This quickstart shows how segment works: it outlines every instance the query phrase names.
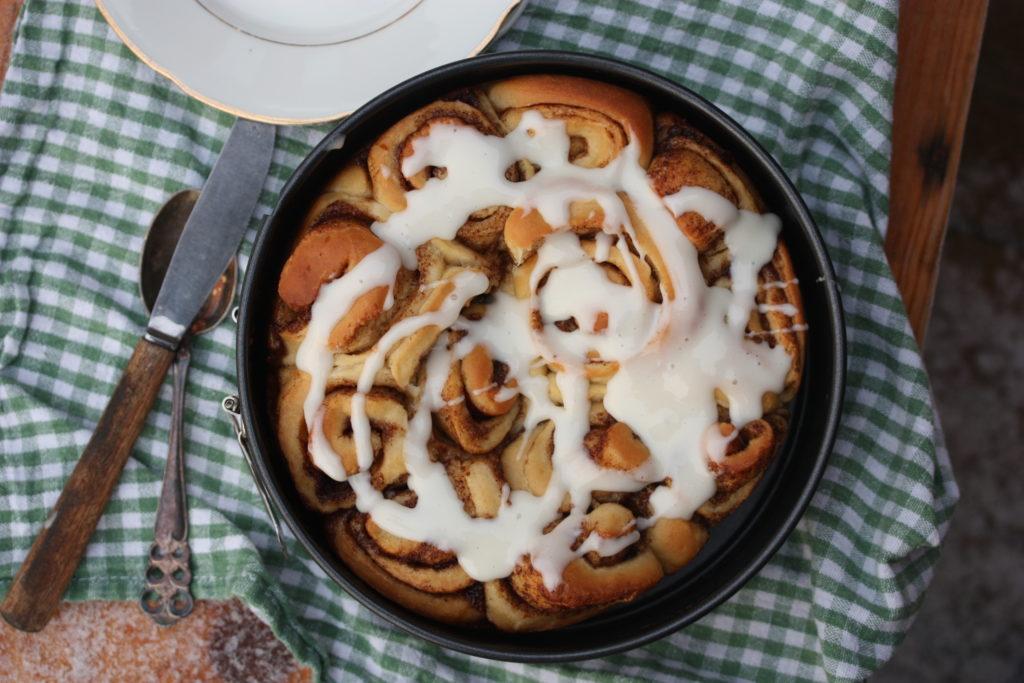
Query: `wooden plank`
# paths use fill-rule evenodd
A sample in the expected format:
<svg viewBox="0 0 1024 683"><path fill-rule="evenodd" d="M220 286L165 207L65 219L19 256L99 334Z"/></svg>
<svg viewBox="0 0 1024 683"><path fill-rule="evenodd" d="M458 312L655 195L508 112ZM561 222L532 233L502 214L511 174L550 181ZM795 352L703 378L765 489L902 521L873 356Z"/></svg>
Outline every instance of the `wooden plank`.
<svg viewBox="0 0 1024 683"><path fill-rule="evenodd" d="M938 273L938 264L952 200L987 8L989 0L904 0L900 3L897 77L895 87L893 146L890 185L890 215L885 248L919 345L924 340Z"/></svg>
<svg viewBox="0 0 1024 683"><path fill-rule="evenodd" d="M14 28L23 0L10 0L0 3L0 87L2 87L9 62Z"/></svg>

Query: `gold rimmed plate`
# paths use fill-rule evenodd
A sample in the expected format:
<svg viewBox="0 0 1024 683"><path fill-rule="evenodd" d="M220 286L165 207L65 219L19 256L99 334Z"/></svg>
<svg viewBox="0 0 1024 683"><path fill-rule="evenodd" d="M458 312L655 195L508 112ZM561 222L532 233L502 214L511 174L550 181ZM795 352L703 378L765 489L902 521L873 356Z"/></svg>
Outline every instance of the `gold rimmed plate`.
<svg viewBox="0 0 1024 683"><path fill-rule="evenodd" d="M522 8L521 0L380 0L372 4L357 0L291 0L285 4L272 0L96 0L98 8L116 33L139 58L197 100L237 116L277 124L303 124L332 120L345 116L382 91L425 70L474 54L486 47Z"/></svg>

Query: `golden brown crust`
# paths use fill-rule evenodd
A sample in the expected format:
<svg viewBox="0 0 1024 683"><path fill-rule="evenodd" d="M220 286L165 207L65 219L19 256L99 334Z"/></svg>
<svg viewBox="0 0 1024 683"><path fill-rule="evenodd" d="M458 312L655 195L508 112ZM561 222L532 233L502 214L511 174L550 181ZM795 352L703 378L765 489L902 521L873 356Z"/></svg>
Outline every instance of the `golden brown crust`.
<svg viewBox="0 0 1024 683"><path fill-rule="evenodd" d="M467 403L468 392L463 381L463 373L458 369L465 364L460 360L453 365L441 394L442 398L447 404L436 412L438 423L447 434L467 452L479 454L491 452L500 446L509 434L514 425L519 412L519 395L511 400L511 404L507 410L495 417L477 417Z"/></svg>
<svg viewBox="0 0 1024 683"><path fill-rule="evenodd" d="M271 334L279 387L275 405L279 445L302 502L323 516L330 545L353 571L381 594L415 612L451 624L490 624L505 631L535 631L569 626L638 595L692 562L708 539L711 528L747 500L784 442L789 420L786 404L795 397L804 368L805 322L793 264L782 240L759 274L758 311L752 314L745 334L755 342L782 347L792 360L783 390L763 396L764 416L745 425L732 425L726 395L718 391L719 430L728 440L723 458L708 465L716 477L716 493L689 519L661 518L648 527L636 521L653 513L649 499L658 482L635 493L595 491L573 547L582 554L565 567L560 585L549 590L528 555L520 558L511 576L486 583L472 580L451 551L391 534L357 509L350 484L334 481L311 464L302 405L310 379L295 368L295 355L309 320L309 308L322 284L348 271L381 242L370 228L406 206L405 195L446 170L431 167L406 178L400 166L432 124L468 125L489 135L505 135L531 110L564 122L571 137L570 160L582 166L603 166L621 152L633 134L653 189L664 197L687 185L710 189L745 211L765 210L753 184L722 149L678 115L652 112L644 98L612 85L574 77L535 75L515 78L451 94L402 118L368 147L346 160L315 200L296 231L296 244L281 275ZM453 291L453 278L469 269L487 275L489 287L526 298L539 244L555 230L536 212L495 205L473 213L452 239L433 239L416 248L417 269L399 271L392 308L384 310L384 288L366 293L334 329L330 342L334 357L323 406L323 431L346 473L358 471L350 419L352 398L364 361L383 333L399 320L436 311ZM426 447L431 460L442 465L467 515L481 519L496 517L508 491L544 495L553 478L554 422L523 426L527 405L502 360L480 344L452 361ZM426 354L437 344L456 345L461 334L429 325L398 341L388 353L366 398L374 456L370 480L382 496L414 508L417 495L407 487L403 443L408 421L419 400ZM604 468L628 471L645 466L651 456L647 444L603 407L605 391L619 364L595 358L585 364L590 425L583 444L593 461ZM626 286L636 276L650 302L676 296L659 253L628 197L621 195L637 237L613 244L600 265L610 282ZM677 226L695 247L705 281L712 286L730 287L730 255L721 229L694 212L678 216ZM578 234L583 251L595 259L605 212L595 201L572 201L566 228ZM552 402L562 404L556 364L539 363L529 373L546 381ZM505 178L513 182L529 178L538 169L523 159L509 167ZM462 310L469 319L484 314L490 294L483 294ZM548 322L567 332L581 323L572 319ZM597 315L592 332L601 332L610 321ZM561 504L560 516L573 509L568 494ZM611 542L606 557L596 551Z"/></svg>
<svg viewBox="0 0 1024 683"><path fill-rule="evenodd" d="M512 490L526 490L536 496L543 495L547 488L552 472L552 463L554 422L546 421L536 427L528 434L521 435L502 451L501 462L504 478Z"/></svg>
<svg viewBox="0 0 1024 683"><path fill-rule="evenodd" d="M492 417L503 415L514 409L517 399L515 395L502 400L498 399L499 392L505 385L496 379L496 365L484 345L477 345L459 362L463 383L467 393L467 398L478 411ZM516 387L515 380L511 380L508 385L509 389Z"/></svg>
<svg viewBox="0 0 1024 683"><path fill-rule="evenodd" d="M585 558L578 558L569 563L563 572L562 581L553 591L547 589L539 572L529 563L520 563L511 576L510 584L524 601L541 610L578 609L595 606L606 606L613 603L631 600L644 591L654 586L663 576L661 565L652 551L646 550L638 553L629 559L607 566L594 566Z"/></svg>
<svg viewBox="0 0 1024 683"><path fill-rule="evenodd" d="M650 452L647 447L632 431L625 423L617 422L609 426L593 429L585 436L584 444L595 462L606 468L622 470L630 470L640 466L649 458Z"/></svg>
<svg viewBox="0 0 1024 683"><path fill-rule="evenodd" d="M694 558L709 538L707 528L698 521L675 518L660 518L646 534L650 550L657 557L665 573L669 574L679 570Z"/></svg>
<svg viewBox="0 0 1024 683"><path fill-rule="evenodd" d="M339 219L319 224L304 236L296 246L283 267L278 286L279 297L287 304L297 309L311 305L316 298L321 285L343 275L358 264L364 257L379 248L383 242L364 226L354 222Z"/></svg>
<svg viewBox="0 0 1024 683"><path fill-rule="evenodd" d="M310 460L306 450L307 437L302 408L303 399L308 390L308 377L292 370L282 383L278 405L278 415L277 432L280 446L298 493L306 506L320 513L330 513L353 507L355 502L355 495L347 483L334 481L314 466Z"/></svg>
<svg viewBox="0 0 1024 683"><path fill-rule="evenodd" d="M504 235L505 245L516 264L521 263L547 235L555 231L544 219L538 211L528 211L518 208L511 211L504 226ZM569 207L569 229L580 235L592 235L600 231L605 219L603 210L596 201L573 201Z"/></svg>
<svg viewBox="0 0 1024 683"><path fill-rule="evenodd" d="M484 614L478 605L480 601L471 594L473 589L448 593L431 593L417 589L397 579L377 563L360 544L345 516L328 518L327 525L328 538L335 551L356 574L384 596L417 613L446 623L459 624L474 624L484 621Z"/></svg>
<svg viewBox="0 0 1024 683"><path fill-rule="evenodd" d="M416 138L427 135L432 124L466 125L488 134L498 134L499 127L488 107L481 105L482 97L445 100L434 102L408 115L392 126L371 146L367 160L368 173L372 183L374 198L393 212L405 209L405 192L410 189L422 187L432 172L428 168L408 177L402 171L402 161L413 153L413 144Z"/></svg>
<svg viewBox="0 0 1024 683"><path fill-rule="evenodd" d="M578 77L549 75L526 75L511 78L495 83L488 91L488 95L504 122L507 112L533 108L559 118L581 113L553 107L545 112L543 105L563 105L595 113L613 120L627 133L632 133L640 148L640 165L646 168L650 161L654 143L654 132L651 112L645 100L633 92L602 82Z"/></svg>
<svg viewBox="0 0 1024 683"><path fill-rule="evenodd" d="M499 629L511 632L543 631L568 626L594 616L606 608L603 606L572 610L559 609L554 611L545 611L534 606L522 599L511 586L507 579L486 582L484 586L487 619Z"/></svg>
<svg viewBox="0 0 1024 683"><path fill-rule="evenodd" d="M694 186L708 189L724 197L743 210L763 212L764 206L752 183L725 151L681 117L670 113L661 113L656 118L657 152L648 170L652 185L659 195L665 196L676 192L684 186ZM757 304L768 305L768 310L753 317L750 328L752 338L773 345L780 344L792 361L781 400L789 401L794 398L802 375L805 338L802 300L791 259L784 242L780 240L770 263L763 267L758 278L763 287L758 291ZM720 228L692 211L677 217L677 224L698 251L700 264L708 284L722 283L728 279L729 257ZM788 306L792 306L794 315L787 314Z"/></svg>

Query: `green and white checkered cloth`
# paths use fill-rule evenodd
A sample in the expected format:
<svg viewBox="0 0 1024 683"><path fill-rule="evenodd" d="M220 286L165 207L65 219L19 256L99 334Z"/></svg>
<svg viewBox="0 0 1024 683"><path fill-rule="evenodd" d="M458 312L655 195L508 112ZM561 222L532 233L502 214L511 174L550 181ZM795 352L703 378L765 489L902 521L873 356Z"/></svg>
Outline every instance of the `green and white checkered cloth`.
<svg viewBox="0 0 1024 683"><path fill-rule="evenodd" d="M781 162L804 196L825 237L842 286L850 348L848 388L839 438L820 489L796 530L771 562L727 603L684 631L623 655L562 666L506 664L455 654L405 635L372 615L327 579L291 536L289 560L281 554L219 401L235 389L233 324L228 323L196 341L188 389L186 444L195 595L200 598L242 597L302 660L330 678L530 680L610 679L861 679L881 666L907 631L928 582L957 494L922 365L881 247L886 223L897 0L536 1L495 48L556 48L602 53L645 66L696 90L734 116ZM147 319L136 286L138 257L146 227L160 204L176 190L203 185L233 118L195 102L134 58L88 1L29 0L21 15L0 106L0 590L4 592L89 436ZM163 470L171 408L167 382L68 593L71 599L134 599L138 596ZM268 210L291 171L330 126L282 128L258 214ZM256 228L240 250L244 267Z"/></svg>

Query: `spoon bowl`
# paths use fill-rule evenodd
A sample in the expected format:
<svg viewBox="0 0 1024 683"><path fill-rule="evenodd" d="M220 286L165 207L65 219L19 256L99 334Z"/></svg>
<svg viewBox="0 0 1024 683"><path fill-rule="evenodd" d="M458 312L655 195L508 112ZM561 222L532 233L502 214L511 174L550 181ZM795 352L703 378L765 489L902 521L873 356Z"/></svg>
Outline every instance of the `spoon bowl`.
<svg viewBox="0 0 1024 683"><path fill-rule="evenodd" d="M175 194L162 206L153 219L147 233L140 258L139 293L148 312L152 310L175 249L188 218L201 192L195 189L186 189ZM207 299L192 325L190 333L194 335L203 333L218 325L231 309L235 294L238 272L236 256L231 261Z"/></svg>

